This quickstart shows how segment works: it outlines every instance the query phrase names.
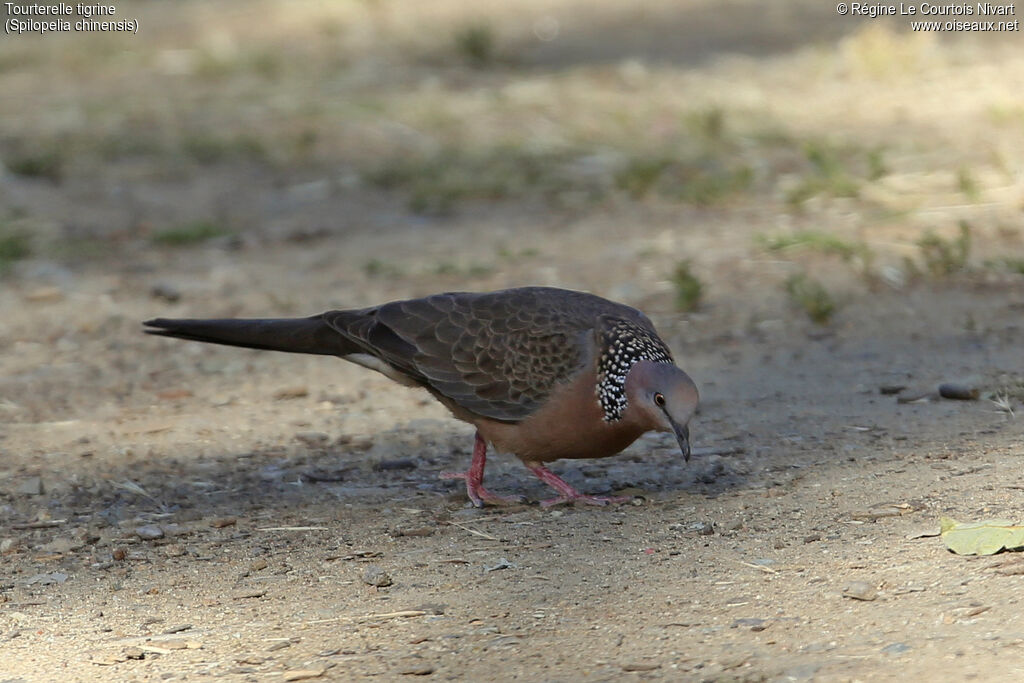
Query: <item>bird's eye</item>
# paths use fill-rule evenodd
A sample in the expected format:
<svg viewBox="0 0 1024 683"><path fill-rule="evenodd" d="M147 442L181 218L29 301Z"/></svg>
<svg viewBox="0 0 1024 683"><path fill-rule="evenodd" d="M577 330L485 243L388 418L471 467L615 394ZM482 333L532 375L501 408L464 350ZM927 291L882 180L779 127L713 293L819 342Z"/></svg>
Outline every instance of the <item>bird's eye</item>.
<svg viewBox="0 0 1024 683"><path fill-rule="evenodd" d="M664 407L666 403L665 397L660 393L655 393L653 399L655 404L659 407Z"/></svg>

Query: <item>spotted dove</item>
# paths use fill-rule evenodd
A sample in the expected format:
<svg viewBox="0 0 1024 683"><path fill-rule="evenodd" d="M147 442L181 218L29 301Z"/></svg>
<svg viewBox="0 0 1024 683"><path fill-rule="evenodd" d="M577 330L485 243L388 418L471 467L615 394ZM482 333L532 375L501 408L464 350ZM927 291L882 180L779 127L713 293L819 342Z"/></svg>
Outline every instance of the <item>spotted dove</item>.
<svg viewBox="0 0 1024 683"><path fill-rule="evenodd" d="M698 391L691 378L674 364L671 353L646 316L634 308L585 293L552 288L528 287L485 293L445 293L357 310L337 310L302 319L156 319L145 322L149 334L250 348L337 356L377 371L402 384L425 388L458 418L476 426L475 447L468 471L441 475L465 480L468 496L475 506L511 502L482 487L487 445L517 455L528 469L560 494L544 506L575 500L602 505L623 499L582 495L542 464L562 458L597 458L615 455L649 430L675 433L684 458L690 455L688 424L698 405Z"/></svg>

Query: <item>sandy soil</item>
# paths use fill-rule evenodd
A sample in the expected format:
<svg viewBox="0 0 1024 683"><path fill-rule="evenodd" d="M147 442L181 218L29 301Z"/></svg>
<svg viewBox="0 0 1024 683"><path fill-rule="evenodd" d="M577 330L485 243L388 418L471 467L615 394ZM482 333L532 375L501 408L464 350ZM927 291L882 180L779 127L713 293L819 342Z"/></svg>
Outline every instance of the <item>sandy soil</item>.
<svg viewBox="0 0 1024 683"><path fill-rule="evenodd" d="M411 211L404 194L339 180L321 184L322 162L294 167L227 160L154 175L166 159L69 169L59 180L4 174L0 190L10 221L39 220L44 247L7 269L0 297L0 681L403 679L534 681L669 680L717 681L1020 680L1024 673L1023 561L1015 552L980 559L953 555L936 536L940 519L1021 518L1024 445L1024 276L991 265L997 257L1022 256L1020 163L977 146L998 134L1008 155L1022 148L1019 59L1004 61L1004 78L967 103L967 95L1006 53L1003 41L957 43L939 67L953 101L945 108L928 104L917 80L853 74L840 89L832 67L867 45L884 53L911 45L873 32L830 48L783 50L776 20L744 52L712 38L710 13L691 28L709 33L704 51L655 53L680 71L621 65L637 92L718 83L714 98L728 113L761 104L792 129L841 129L894 145L890 175L854 199L825 196L794 210L762 176L749 194L711 207L612 193L598 203L548 203L533 195L461 202L442 216ZM553 468L585 492L632 495L629 505L540 509L549 492L511 457L492 457L486 477L492 490L528 496L521 507L472 509L459 485L437 475L468 463L473 433L423 393L337 360L211 347L143 336L139 322L149 317L302 315L444 290L493 289L529 283L585 289L644 308L702 390L702 408L692 427L695 458L685 464L670 438L651 434L614 459L555 464ZM605 70L558 75L567 60L626 60L634 50L624 37L622 54L581 52L571 35L523 52L533 86L565 88L568 107L594 104L571 93L618 91ZM763 234L811 227L859 237L878 251L878 274L867 274L830 253L769 253L757 245ZM973 225L970 262L939 278L894 271L927 227L949 235L961 219ZM826 325L815 324L786 296L785 279L796 271L814 273L836 294L837 310ZM156 229L209 213L237 227L234 235L176 248L153 243ZM692 313L676 310L670 272L685 257L705 285L704 299ZM942 400L930 394L941 381L978 388L979 401ZM982 197L965 200L955 181L959 163L974 168ZM809 21L831 42L857 28L815 14ZM86 234L96 249L70 256L53 245ZM766 83L795 90L785 99L757 91ZM452 107L460 106L466 72L456 72ZM775 149L765 165L782 169L792 161ZM995 105L1011 123L992 123Z"/></svg>

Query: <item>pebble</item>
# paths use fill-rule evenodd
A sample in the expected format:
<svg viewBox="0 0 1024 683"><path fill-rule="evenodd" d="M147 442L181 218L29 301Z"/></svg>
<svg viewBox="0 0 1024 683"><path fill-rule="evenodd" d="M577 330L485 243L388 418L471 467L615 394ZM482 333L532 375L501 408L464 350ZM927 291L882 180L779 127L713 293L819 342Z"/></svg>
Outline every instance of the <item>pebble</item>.
<svg viewBox="0 0 1024 683"><path fill-rule="evenodd" d="M210 526L214 528L222 528L235 525L237 523L237 519L234 517L226 517L222 518L218 518L210 521Z"/></svg>
<svg viewBox="0 0 1024 683"><path fill-rule="evenodd" d="M306 669L286 671L282 673L282 680L287 681L296 681L322 677L326 671L325 667L316 669Z"/></svg>
<svg viewBox="0 0 1024 683"><path fill-rule="evenodd" d="M740 618L733 621L732 628L738 628L743 627L755 632L764 631L769 625L765 619L759 618Z"/></svg>
<svg viewBox="0 0 1024 683"><path fill-rule="evenodd" d="M278 641L272 644L266 648L268 652L271 652L280 650L285 649L291 646L291 642L287 640L281 640L283 641Z"/></svg>
<svg viewBox="0 0 1024 683"><path fill-rule="evenodd" d="M386 587L392 585L392 579L388 573L380 567L376 565L371 565L362 572L362 581L368 585L379 587Z"/></svg>
<svg viewBox="0 0 1024 683"><path fill-rule="evenodd" d="M944 383L939 385L938 390L939 395L943 398L957 400L976 400L979 396L979 391L976 387L955 383Z"/></svg>
<svg viewBox="0 0 1024 683"><path fill-rule="evenodd" d="M138 537L143 540L154 540L163 538L165 534L163 529L156 525L144 525L135 529L135 532Z"/></svg>
<svg viewBox="0 0 1024 683"><path fill-rule="evenodd" d="M177 303L181 298L181 293L179 289L167 283L156 283L150 290L150 295L152 298L164 301L168 303Z"/></svg>
<svg viewBox="0 0 1024 683"><path fill-rule="evenodd" d="M296 433L294 438L309 447L321 447L326 445L330 438L327 433L316 431L305 431Z"/></svg>
<svg viewBox="0 0 1024 683"><path fill-rule="evenodd" d="M660 664L652 663L633 662L622 665L623 671L630 672L640 672L653 671L658 669L662 666Z"/></svg>
<svg viewBox="0 0 1024 683"><path fill-rule="evenodd" d="M305 386L295 386L291 387L284 387L275 392L273 396L275 400L288 400L307 397L309 394L309 389Z"/></svg>
<svg viewBox="0 0 1024 683"><path fill-rule="evenodd" d="M400 675L413 675L424 676L434 673L435 669L432 665L425 663L415 663L400 667L396 672Z"/></svg>
<svg viewBox="0 0 1024 683"><path fill-rule="evenodd" d="M690 526L700 535L707 536L714 535L715 532L713 523L709 522L697 522Z"/></svg>
<svg viewBox="0 0 1024 683"><path fill-rule="evenodd" d="M60 288L53 286L47 286L35 289L25 295L26 300L33 303L54 303L64 300L64 295Z"/></svg>
<svg viewBox="0 0 1024 683"><path fill-rule="evenodd" d="M875 586L867 582L861 581L853 581L846 586L842 593L843 597L864 601L874 601L877 597L877 590Z"/></svg>
<svg viewBox="0 0 1024 683"><path fill-rule="evenodd" d="M901 642L897 642L889 645L881 649L881 652L888 655L897 655L902 654L912 649L911 646Z"/></svg>

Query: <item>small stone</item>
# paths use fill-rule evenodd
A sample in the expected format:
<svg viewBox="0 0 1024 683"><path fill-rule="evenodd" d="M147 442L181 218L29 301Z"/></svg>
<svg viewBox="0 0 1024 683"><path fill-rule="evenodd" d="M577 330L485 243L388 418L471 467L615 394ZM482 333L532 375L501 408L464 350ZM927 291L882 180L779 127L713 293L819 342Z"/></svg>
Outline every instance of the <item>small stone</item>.
<svg viewBox="0 0 1024 683"><path fill-rule="evenodd" d="M692 525L692 527L697 533L699 535L707 536L714 535L715 532L713 523L704 521L706 522L697 522Z"/></svg>
<svg viewBox="0 0 1024 683"><path fill-rule="evenodd" d="M955 383L944 383L939 385L938 390L939 396L943 398L955 400L977 400L980 392L976 387Z"/></svg>
<svg viewBox="0 0 1024 683"><path fill-rule="evenodd" d="M44 494L44 488L43 483L40 476L33 476L25 479L19 484L16 490L17 494L34 496Z"/></svg>
<svg viewBox="0 0 1024 683"><path fill-rule="evenodd" d="M231 598L235 600L259 598L266 595L266 590L249 590L247 591L242 591L236 592L231 595Z"/></svg>
<svg viewBox="0 0 1024 683"><path fill-rule="evenodd" d="M295 434L295 439L309 447L322 447L326 445L330 439L330 437L327 433L316 431L303 431Z"/></svg>
<svg viewBox="0 0 1024 683"><path fill-rule="evenodd" d="M69 576L68 574L60 572L52 572L54 573L42 574L38 574L33 576L25 582L29 585L47 585L62 584L66 582Z"/></svg>
<svg viewBox="0 0 1024 683"><path fill-rule="evenodd" d="M250 564L250 571L260 571L267 568L269 566L267 561L263 559L259 559Z"/></svg>
<svg viewBox="0 0 1024 683"><path fill-rule="evenodd" d="M889 645L881 649L881 653L889 655L898 655L910 651L912 647L902 642L898 642Z"/></svg>
<svg viewBox="0 0 1024 683"><path fill-rule="evenodd" d="M121 561L125 560L127 556L127 552L122 548L118 548L112 551L112 559L117 561Z"/></svg>
<svg viewBox="0 0 1024 683"><path fill-rule="evenodd" d="M234 517L226 517L222 518L218 518L210 521L210 526L214 528L222 528L235 525L237 523L237 519Z"/></svg>
<svg viewBox="0 0 1024 683"><path fill-rule="evenodd" d="M145 658L145 653L140 648L136 647L127 647L123 652L123 654L126 659L137 660L141 660Z"/></svg>
<svg viewBox="0 0 1024 683"><path fill-rule="evenodd" d="M163 529L156 525L144 525L135 529L135 532L138 537L143 540L154 540L163 538L165 534Z"/></svg>
<svg viewBox="0 0 1024 683"><path fill-rule="evenodd" d="M408 675L425 676L434 673L435 669L432 665L425 663L413 663L402 666L396 671L400 675Z"/></svg>
<svg viewBox="0 0 1024 683"><path fill-rule="evenodd" d="M862 601L874 601L877 597L877 590L875 586L867 582L861 581L853 581L843 590L842 595L849 598Z"/></svg>
<svg viewBox="0 0 1024 683"><path fill-rule="evenodd" d="M653 671L659 669L662 665L655 663L632 662L622 665L623 671L630 672L640 672Z"/></svg>
<svg viewBox="0 0 1024 683"><path fill-rule="evenodd" d="M307 397L309 393L308 388L304 386L294 386L292 387L285 387L280 389L274 393L274 399L279 400L288 400Z"/></svg>
<svg viewBox="0 0 1024 683"><path fill-rule="evenodd" d="M152 298L164 301L168 303L175 303L179 301L181 297L181 291L167 283L157 283L150 289L150 295Z"/></svg>
<svg viewBox="0 0 1024 683"><path fill-rule="evenodd" d="M0 554L7 554L16 550L19 544L19 539L15 538L5 538L0 541Z"/></svg>
<svg viewBox="0 0 1024 683"><path fill-rule="evenodd" d="M906 385L894 384L888 385L883 385L879 387L879 393L883 395L895 395L906 389Z"/></svg>
<svg viewBox="0 0 1024 683"><path fill-rule="evenodd" d="M322 677L326 671L325 667L316 669L306 669L286 671L282 673L282 679L285 681L296 681Z"/></svg>
<svg viewBox="0 0 1024 683"><path fill-rule="evenodd" d="M66 554L79 549L83 547L83 542L74 539L59 537L39 547L39 550L47 553Z"/></svg>
<svg viewBox="0 0 1024 683"><path fill-rule="evenodd" d="M385 587L393 585L392 579L388 573L380 567L376 565L371 565L363 571L361 579L368 585L379 587Z"/></svg>
<svg viewBox="0 0 1024 683"><path fill-rule="evenodd" d="M53 286L39 287L28 293L25 297L29 302L38 303L53 303L58 302L64 299L64 295L60 288Z"/></svg>
<svg viewBox="0 0 1024 683"><path fill-rule="evenodd" d="M267 647L267 651L271 652L280 650L285 649L291 646L291 642L287 640L283 640L273 643Z"/></svg>
<svg viewBox="0 0 1024 683"><path fill-rule="evenodd" d="M751 631L758 632L765 630L769 624L765 619L759 618L741 618L734 620L732 626L734 628L749 628Z"/></svg>
<svg viewBox="0 0 1024 683"><path fill-rule="evenodd" d="M186 554L186 549L180 544L174 543L176 544L169 544L163 547L163 552L166 557L180 557Z"/></svg>
<svg viewBox="0 0 1024 683"><path fill-rule="evenodd" d="M821 534L815 533L816 534L811 534L804 537L803 542L807 544L820 541L821 539Z"/></svg>

